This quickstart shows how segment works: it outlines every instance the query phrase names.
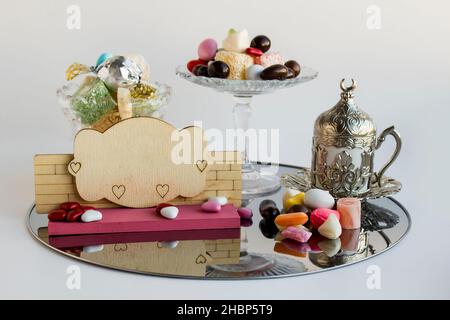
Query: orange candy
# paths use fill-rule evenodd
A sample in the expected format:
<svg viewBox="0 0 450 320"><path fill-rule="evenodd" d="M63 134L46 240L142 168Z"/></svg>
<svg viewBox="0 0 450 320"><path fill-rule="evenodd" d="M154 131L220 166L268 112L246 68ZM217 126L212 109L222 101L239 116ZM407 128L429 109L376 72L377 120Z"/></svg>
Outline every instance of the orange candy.
<svg viewBox="0 0 450 320"><path fill-rule="evenodd" d="M275 224L280 227L285 228L291 226L303 225L304 224L308 221L308 216L306 213L300 212L296 212L298 213L279 214L275 219Z"/></svg>

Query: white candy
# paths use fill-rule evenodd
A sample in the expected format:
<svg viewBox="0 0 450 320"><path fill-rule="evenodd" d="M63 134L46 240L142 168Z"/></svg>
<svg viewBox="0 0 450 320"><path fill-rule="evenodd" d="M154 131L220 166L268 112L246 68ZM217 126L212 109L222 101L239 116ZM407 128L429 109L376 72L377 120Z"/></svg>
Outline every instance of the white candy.
<svg viewBox="0 0 450 320"><path fill-rule="evenodd" d="M252 65L246 69L246 79L249 80L261 80L260 75L261 73L264 69L264 67L258 64L254 64Z"/></svg>
<svg viewBox="0 0 450 320"><path fill-rule="evenodd" d="M319 234L329 239L337 239L342 233L342 228L336 215L332 214L330 214L327 219L318 229Z"/></svg>
<svg viewBox="0 0 450 320"><path fill-rule="evenodd" d="M309 189L305 194L304 200L304 204L311 209L322 208L332 209L334 206L335 202L334 198L330 195L328 191L320 190L322 189Z"/></svg>
<svg viewBox="0 0 450 320"><path fill-rule="evenodd" d="M329 257L333 257L334 256L338 253L341 248L341 242L339 238L331 240L332 239L323 240L318 243L319 248Z"/></svg>
<svg viewBox="0 0 450 320"><path fill-rule="evenodd" d="M217 202L222 206L226 205L228 202L228 201L227 197L223 196L219 196L215 197L210 197L209 196L208 201L215 201Z"/></svg>
<svg viewBox="0 0 450 320"><path fill-rule="evenodd" d="M286 208L287 208L287 200L295 196L300 193L301 193L301 191L289 188L287 188L283 196L283 207Z"/></svg>
<svg viewBox="0 0 450 320"><path fill-rule="evenodd" d="M229 32L227 37L223 42L223 48L228 51L242 53L250 46L250 41L248 31L245 29L239 32L234 30Z"/></svg>
<svg viewBox="0 0 450 320"><path fill-rule="evenodd" d="M168 206L170 207L165 207L160 210L160 214L164 217L168 219L175 219L177 216L179 211L177 207L173 206Z"/></svg>
<svg viewBox="0 0 450 320"><path fill-rule="evenodd" d="M163 241L158 243L158 247L162 248L166 248L171 249L176 248L179 242L180 241Z"/></svg>
<svg viewBox="0 0 450 320"><path fill-rule="evenodd" d="M96 210L88 209L90 210L86 210L81 216L81 220L84 222L93 222L102 220L102 213Z"/></svg>
<svg viewBox="0 0 450 320"><path fill-rule="evenodd" d="M101 244L99 245L95 245L87 246L83 247L83 252L86 253L92 253L101 252L104 248L105 247Z"/></svg>

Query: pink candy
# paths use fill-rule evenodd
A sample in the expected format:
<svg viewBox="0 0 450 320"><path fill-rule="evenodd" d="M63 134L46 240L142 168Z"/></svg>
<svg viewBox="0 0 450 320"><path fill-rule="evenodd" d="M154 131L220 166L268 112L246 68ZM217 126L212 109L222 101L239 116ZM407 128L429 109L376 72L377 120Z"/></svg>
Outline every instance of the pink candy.
<svg viewBox="0 0 450 320"><path fill-rule="evenodd" d="M302 228L293 227L289 227L284 230L283 230L281 234L285 237L302 243L306 243L312 235L312 233Z"/></svg>
<svg viewBox="0 0 450 320"><path fill-rule="evenodd" d="M310 221L312 225L315 229L318 229L327 219L330 214L335 214L339 221L340 219L340 215L338 211L330 209L323 208L320 208L313 210L310 216Z"/></svg>
<svg viewBox="0 0 450 320"><path fill-rule="evenodd" d="M212 200L206 202L201 205L201 209L206 212L215 213L220 212L221 208L221 206L219 202Z"/></svg>
<svg viewBox="0 0 450 320"><path fill-rule="evenodd" d="M361 225L361 201L356 198L342 198L337 201L337 209L341 216L340 222L343 229L359 229Z"/></svg>
<svg viewBox="0 0 450 320"><path fill-rule="evenodd" d="M254 59L256 64L259 64L266 68L273 65L278 64L284 64L284 60L280 53L276 52L268 52L270 53L265 53L261 56Z"/></svg>
<svg viewBox="0 0 450 320"><path fill-rule="evenodd" d="M218 47L217 42L213 39L209 38L204 40L199 44L198 51L198 55L199 59L207 61L213 60L216 54L217 49Z"/></svg>
<svg viewBox="0 0 450 320"><path fill-rule="evenodd" d="M242 207L244 208L239 208L237 211L240 217L244 219L248 219L252 218L253 214L252 210L248 208L246 208Z"/></svg>

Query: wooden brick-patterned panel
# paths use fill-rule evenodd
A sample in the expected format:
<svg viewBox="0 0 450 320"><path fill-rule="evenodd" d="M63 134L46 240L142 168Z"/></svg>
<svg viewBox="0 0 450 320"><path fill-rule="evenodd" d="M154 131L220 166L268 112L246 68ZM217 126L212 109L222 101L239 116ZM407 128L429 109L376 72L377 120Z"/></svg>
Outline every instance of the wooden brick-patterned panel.
<svg viewBox="0 0 450 320"><path fill-rule="evenodd" d="M119 206L105 199L95 202L87 202L80 198L76 189L75 178L67 172L68 163L73 159L73 154L43 154L35 156L34 161L36 211L39 213L46 213L51 210L58 207L59 204L66 201L77 201L85 205L91 205L100 208L106 208L117 207ZM242 187L241 172L241 157L239 152L211 152L210 155L213 162L209 164L209 170L206 177L206 187L203 192L191 198L179 197L169 202L177 205L186 204L198 204L204 202L208 197L220 195L228 197L229 201L237 207L241 206L241 191Z"/></svg>

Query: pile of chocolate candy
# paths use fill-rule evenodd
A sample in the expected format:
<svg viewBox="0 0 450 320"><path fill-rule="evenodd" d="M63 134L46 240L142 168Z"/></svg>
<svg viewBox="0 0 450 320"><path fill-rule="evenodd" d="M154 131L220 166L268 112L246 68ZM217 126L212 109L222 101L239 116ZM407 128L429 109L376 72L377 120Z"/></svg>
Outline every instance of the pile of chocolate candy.
<svg viewBox="0 0 450 320"><path fill-rule="evenodd" d="M160 99L160 93L155 85L150 83L150 71L149 65L142 55L136 54L130 54L114 55L110 53L102 53L93 67L78 63L71 64L66 71L66 79L71 82L58 90L58 94L64 106L69 109L73 118L81 123L81 127L92 127L102 132L118 121L135 116L155 116L154 112L165 102ZM76 78L81 81L72 81Z"/></svg>
<svg viewBox="0 0 450 320"><path fill-rule="evenodd" d="M278 241L275 247L275 251L283 253L286 249L284 244L287 244L289 251L293 251L292 247L297 248L301 254L321 246L321 242L324 248L320 248L330 256L335 255L341 248L340 237L344 230L355 231L359 234L359 230L361 225L361 203L359 199L355 198L345 198L339 199L335 203L335 199L326 191L318 189L310 189L305 193L291 189L287 189L283 198L283 211L281 214L274 201L270 200L263 200L260 204L259 210L261 215L264 219L260 223L260 229L264 236Z"/></svg>
<svg viewBox="0 0 450 320"><path fill-rule="evenodd" d="M230 29L227 36L223 41L222 48L218 48L217 42L213 39L209 38L202 41L198 47L198 59L189 61L187 65L188 70L197 76L220 78L234 80L282 80L295 78L300 74L301 70L299 63L293 60L285 61L281 54L277 52L270 52L271 42L267 36L259 35L250 40L249 35L247 30L238 31Z"/></svg>

